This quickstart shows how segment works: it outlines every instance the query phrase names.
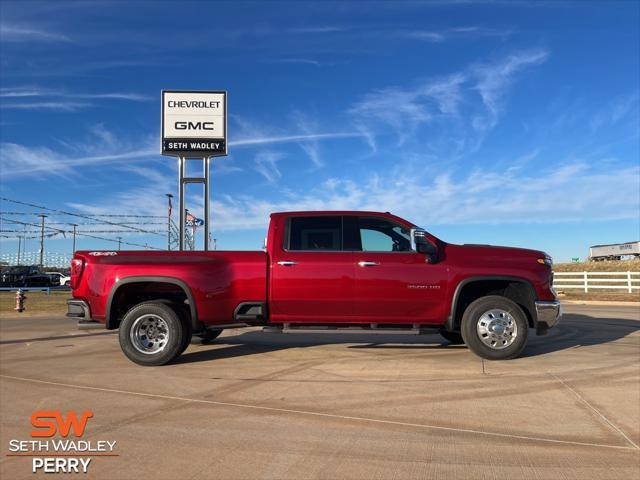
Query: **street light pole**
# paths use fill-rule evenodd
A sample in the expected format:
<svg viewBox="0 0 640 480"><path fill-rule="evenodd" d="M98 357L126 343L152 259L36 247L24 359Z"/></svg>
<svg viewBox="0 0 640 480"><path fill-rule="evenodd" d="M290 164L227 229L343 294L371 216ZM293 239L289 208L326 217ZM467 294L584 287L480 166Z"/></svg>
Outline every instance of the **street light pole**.
<svg viewBox="0 0 640 480"><path fill-rule="evenodd" d="M118 250L121 250L121 237L117 237L118 243Z"/></svg>
<svg viewBox="0 0 640 480"><path fill-rule="evenodd" d="M75 254L76 248L76 229L78 225L76 224L72 224L73 228L73 244L72 253Z"/></svg>
<svg viewBox="0 0 640 480"><path fill-rule="evenodd" d="M19 235L18 238L18 244L17 261L17 265L20 265L21 246L22 240L22 236Z"/></svg>
<svg viewBox="0 0 640 480"><path fill-rule="evenodd" d="M172 205L172 201L173 195L168 193L166 195L168 199L168 214L167 235L167 250L171 250L171 223Z"/></svg>
<svg viewBox="0 0 640 480"><path fill-rule="evenodd" d="M44 230L45 218L48 216L45 214L38 214L39 217L41 217L41 228L40 249L40 262L39 262L41 269L44 265L43 266L44 252Z"/></svg>

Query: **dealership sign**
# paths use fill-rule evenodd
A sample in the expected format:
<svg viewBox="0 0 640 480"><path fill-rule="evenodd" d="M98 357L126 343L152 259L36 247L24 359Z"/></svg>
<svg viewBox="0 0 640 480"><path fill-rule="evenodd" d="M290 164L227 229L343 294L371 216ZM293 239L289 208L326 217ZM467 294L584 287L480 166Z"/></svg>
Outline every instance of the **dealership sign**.
<svg viewBox="0 0 640 480"><path fill-rule="evenodd" d="M227 96L226 91L184 91L162 90L162 99L161 153L165 155L185 157L198 157L202 158L227 155Z"/></svg>

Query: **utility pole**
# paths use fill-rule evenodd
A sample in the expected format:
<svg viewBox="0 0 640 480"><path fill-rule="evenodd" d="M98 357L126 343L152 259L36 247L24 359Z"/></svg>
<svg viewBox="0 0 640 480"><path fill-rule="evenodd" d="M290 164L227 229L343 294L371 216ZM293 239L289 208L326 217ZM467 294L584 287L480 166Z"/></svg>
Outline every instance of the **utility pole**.
<svg viewBox="0 0 640 480"><path fill-rule="evenodd" d="M118 243L118 250L121 250L121 237L117 237Z"/></svg>
<svg viewBox="0 0 640 480"><path fill-rule="evenodd" d="M76 224L72 224L73 228L73 243L72 254L75 254L76 248L76 229L78 225Z"/></svg>
<svg viewBox="0 0 640 480"><path fill-rule="evenodd" d="M168 215L167 236L167 250L171 250L171 223L172 205L172 201L173 195L168 193L166 195L168 199Z"/></svg>
<svg viewBox="0 0 640 480"><path fill-rule="evenodd" d="M193 248L190 248L189 236L187 232L187 225L186 223L188 218L189 212L187 208L184 208L184 213L183 211L184 219L184 224L183 222L184 227L183 232L182 230L181 235L185 238L186 248L189 249L193 250Z"/></svg>
<svg viewBox="0 0 640 480"><path fill-rule="evenodd" d="M16 264L19 265L20 265L21 246L22 240L22 236L19 235L18 238L18 245L17 260Z"/></svg>
<svg viewBox="0 0 640 480"><path fill-rule="evenodd" d="M39 262L41 269L44 265L43 266L44 252L44 230L45 218L48 216L45 214L38 214L39 217L41 217L41 228L40 249L40 262Z"/></svg>

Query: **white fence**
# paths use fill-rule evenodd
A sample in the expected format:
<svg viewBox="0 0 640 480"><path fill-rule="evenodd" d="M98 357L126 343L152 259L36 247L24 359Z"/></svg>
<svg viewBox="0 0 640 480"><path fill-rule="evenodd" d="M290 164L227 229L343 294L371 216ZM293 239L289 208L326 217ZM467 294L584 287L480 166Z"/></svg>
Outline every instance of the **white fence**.
<svg viewBox="0 0 640 480"><path fill-rule="evenodd" d="M586 271L582 272L554 272L554 288L559 291L570 289L579 289L587 292L591 289L609 289L626 290L630 293L640 289L640 272L589 272Z"/></svg>

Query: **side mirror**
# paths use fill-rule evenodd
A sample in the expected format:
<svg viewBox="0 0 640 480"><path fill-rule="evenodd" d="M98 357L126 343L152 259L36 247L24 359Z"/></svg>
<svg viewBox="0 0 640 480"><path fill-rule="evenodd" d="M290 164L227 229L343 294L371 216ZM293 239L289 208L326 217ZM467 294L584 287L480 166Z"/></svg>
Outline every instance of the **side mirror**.
<svg viewBox="0 0 640 480"><path fill-rule="evenodd" d="M419 228L412 228L410 233L411 235L411 249L419 253L425 254L429 263L434 263L436 259L437 255L437 248L427 237L425 231Z"/></svg>

